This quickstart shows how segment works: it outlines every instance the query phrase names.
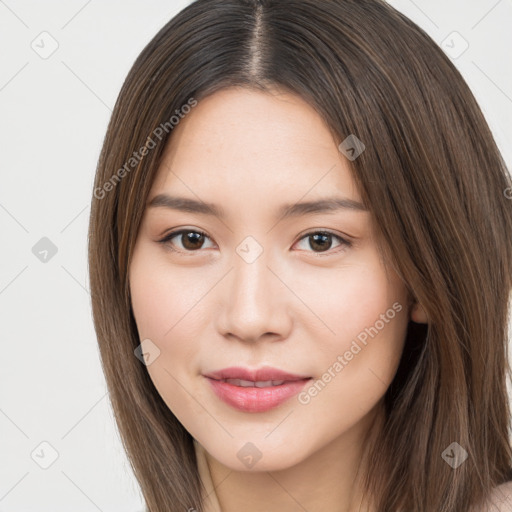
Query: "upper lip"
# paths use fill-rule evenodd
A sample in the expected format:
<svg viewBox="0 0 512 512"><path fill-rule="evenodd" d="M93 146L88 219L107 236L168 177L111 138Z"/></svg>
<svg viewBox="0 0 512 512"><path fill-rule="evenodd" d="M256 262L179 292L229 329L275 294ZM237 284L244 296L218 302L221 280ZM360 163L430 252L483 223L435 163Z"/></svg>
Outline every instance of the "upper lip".
<svg viewBox="0 0 512 512"><path fill-rule="evenodd" d="M238 379L255 382L280 381L296 381L311 378L308 376L294 374L271 367L265 367L254 369L239 367L230 367L204 374L204 376L215 380L232 379Z"/></svg>

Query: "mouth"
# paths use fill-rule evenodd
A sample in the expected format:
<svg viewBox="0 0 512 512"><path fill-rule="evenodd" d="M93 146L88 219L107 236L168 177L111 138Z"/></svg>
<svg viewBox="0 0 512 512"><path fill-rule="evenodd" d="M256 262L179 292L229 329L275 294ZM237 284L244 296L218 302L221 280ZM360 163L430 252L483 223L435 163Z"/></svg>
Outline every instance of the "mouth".
<svg viewBox="0 0 512 512"><path fill-rule="evenodd" d="M264 412L276 408L301 391L311 377L302 376L267 367L256 370L236 367L238 368L229 368L203 375L208 381L215 395L225 403L238 410L245 412Z"/></svg>
<svg viewBox="0 0 512 512"><path fill-rule="evenodd" d="M274 386L279 386L283 384L291 381L278 380L272 381L273 380L265 381L251 381L239 379L213 379L221 382L225 382L232 385L240 387L255 387L262 388Z"/></svg>
<svg viewBox="0 0 512 512"><path fill-rule="evenodd" d="M257 369L253 369L244 367L230 367L208 373L203 376L216 380L235 380L250 383L264 383L268 385L268 382L281 384L284 382L291 382L308 378L311 376L290 373L273 367L266 366Z"/></svg>

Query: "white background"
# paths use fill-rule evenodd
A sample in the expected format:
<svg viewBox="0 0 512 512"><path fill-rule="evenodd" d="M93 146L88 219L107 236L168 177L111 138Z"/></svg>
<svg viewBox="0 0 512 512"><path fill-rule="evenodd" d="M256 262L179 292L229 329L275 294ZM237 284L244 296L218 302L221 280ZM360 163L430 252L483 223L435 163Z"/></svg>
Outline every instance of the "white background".
<svg viewBox="0 0 512 512"><path fill-rule="evenodd" d="M141 494L124 455L109 406L90 311L87 268L87 228L94 173L109 117L124 78L138 55L159 29L189 1L77 0L68 1L0 0L0 138L1 144L0 179L0 306L2 356L0 360L0 512L78 512L82 511L133 512L144 509ZM509 167L512 162L512 30L512 0L392 0L392 4L425 29L439 45L455 30L469 43L469 49L453 60L468 82L484 112ZM42 237L50 238L58 252L44 264L31 251ZM46 30L58 44L57 50L45 60L31 48L45 38L45 49L51 48L51 40L40 34ZM45 470L37 463L50 463L53 449L59 457ZM460 49L460 40L454 39L455 50Z"/></svg>

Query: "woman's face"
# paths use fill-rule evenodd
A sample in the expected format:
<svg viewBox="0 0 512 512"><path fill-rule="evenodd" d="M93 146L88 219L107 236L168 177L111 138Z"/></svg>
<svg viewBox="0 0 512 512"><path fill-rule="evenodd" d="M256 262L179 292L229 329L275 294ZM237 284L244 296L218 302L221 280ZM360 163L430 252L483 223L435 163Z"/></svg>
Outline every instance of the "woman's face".
<svg viewBox="0 0 512 512"><path fill-rule="evenodd" d="M340 440L355 439L368 426L398 368L408 321L408 296L404 284L392 270L385 268L379 254L370 212L347 202L336 208L300 204L331 200L361 201L347 162L318 113L300 98L284 92L264 93L231 87L202 100L174 130L152 188L130 266L130 285L133 309L149 375L166 404L193 437L197 439L213 457L231 469L279 470L293 465ZM227 375L244 381L222 382L205 376L234 366L249 371ZM250 374L264 367L271 368L270 373ZM161 242L170 232L182 231L165 242ZM213 204L218 216L205 206ZM285 378L278 371L294 375Z"/></svg>

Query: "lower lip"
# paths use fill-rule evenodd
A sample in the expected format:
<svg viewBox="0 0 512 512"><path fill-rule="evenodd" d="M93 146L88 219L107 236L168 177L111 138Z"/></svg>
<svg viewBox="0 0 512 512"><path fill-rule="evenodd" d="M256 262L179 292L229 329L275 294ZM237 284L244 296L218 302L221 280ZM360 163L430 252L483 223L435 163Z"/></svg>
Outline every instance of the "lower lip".
<svg viewBox="0 0 512 512"><path fill-rule="evenodd" d="M207 378L213 390L218 397L226 403L239 410L246 412L264 412L277 407L287 400L299 393L310 379L305 379L284 383L278 386L271 386L262 388L252 387L243 387L237 386L221 381Z"/></svg>

